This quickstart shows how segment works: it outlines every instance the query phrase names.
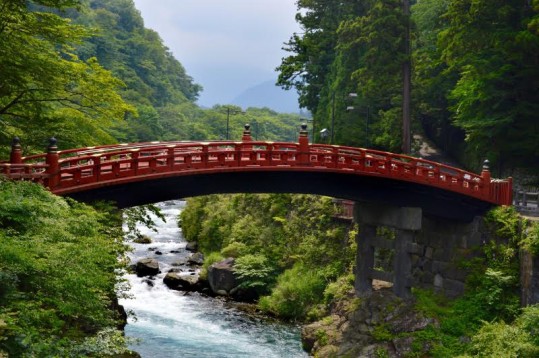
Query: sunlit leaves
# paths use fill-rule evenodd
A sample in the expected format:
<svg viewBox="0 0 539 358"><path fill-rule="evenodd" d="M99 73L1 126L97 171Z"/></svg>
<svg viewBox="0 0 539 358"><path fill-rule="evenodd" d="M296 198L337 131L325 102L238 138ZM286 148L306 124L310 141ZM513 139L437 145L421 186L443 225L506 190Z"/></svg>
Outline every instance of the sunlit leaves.
<svg viewBox="0 0 539 358"><path fill-rule="evenodd" d="M122 240L121 229L114 215L96 211L88 206L54 196L38 185L23 182L17 183L0 180L0 239L2 247L0 253L0 319L6 321L7 329L0 347L15 356L69 356L68 352L76 347L83 337L102 329L116 327L115 312L109 308L121 283L116 271L122 267L121 258L126 250Z"/></svg>

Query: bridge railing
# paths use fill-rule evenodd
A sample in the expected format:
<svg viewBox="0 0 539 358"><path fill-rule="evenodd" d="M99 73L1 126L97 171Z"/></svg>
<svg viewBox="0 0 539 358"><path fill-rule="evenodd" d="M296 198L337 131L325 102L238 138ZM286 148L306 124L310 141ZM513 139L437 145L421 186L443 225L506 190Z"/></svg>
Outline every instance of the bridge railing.
<svg viewBox="0 0 539 358"><path fill-rule="evenodd" d="M530 216L539 217L539 187L519 187L515 188L514 195L514 205L518 212L524 215Z"/></svg>
<svg viewBox="0 0 539 358"><path fill-rule="evenodd" d="M307 134L303 128L297 143L281 142L253 141L247 126L241 141L187 142L152 142L111 145L58 151L55 140L51 140L47 153L25 157L21 153L19 142L14 140L10 162L0 163L0 174L16 180L29 180L42 183L58 194L64 194L82 187L106 183L136 181L146 178L197 172L214 172L236 170L276 170L329 171L402 180L436 187L470 196L496 204L510 205L512 201L512 180L492 180L487 165L479 175L442 164L418 158L369 149L319 144L309 144Z"/></svg>

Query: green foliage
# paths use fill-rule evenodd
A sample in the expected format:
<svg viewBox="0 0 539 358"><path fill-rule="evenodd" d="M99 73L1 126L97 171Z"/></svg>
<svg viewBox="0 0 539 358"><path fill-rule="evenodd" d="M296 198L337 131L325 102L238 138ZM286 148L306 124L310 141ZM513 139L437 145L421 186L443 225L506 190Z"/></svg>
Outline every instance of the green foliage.
<svg viewBox="0 0 539 358"><path fill-rule="evenodd" d="M126 238L131 240L140 239L142 238L142 235L137 227L137 223L138 224L142 225L156 232L156 226L152 216L152 214L156 217L165 222L166 222L166 219L157 206L149 204L151 205L146 205L129 208L123 210L123 221L127 229Z"/></svg>
<svg viewBox="0 0 539 358"><path fill-rule="evenodd" d="M277 285L270 296L261 299L260 305L270 312L288 318L300 319L306 317L309 312L315 313L319 304L323 303L323 293L328 283L349 272L354 256L355 239L348 234L349 226L332 220L338 211L331 198L306 195L274 194L255 195L251 193L231 196L216 195L188 199L188 204L181 214L181 221L184 234L189 241L196 240L204 253L219 251L224 256L238 257L234 268L245 281L241 284L263 293L277 281ZM346 294L335 283L328 291L325 299L329 300L331 295ZM292 303L294 299L287 296L297 291L302 298ZM290 282L295 274L302 277L300 282ZM341 285L350 280L349 275L339 281ZM320 290L309 296L308 289ZM300 272L310 272L303 277Z"/></svg>
<svg viewBox="0 0 539 358"><path fill-rule="evenodd" d="M116 322L115 312L110 309L118 291L121 296L124 289L117 271L123 267L121 259L126 251L123 241L119 215L95 210L83 204L53 196L41 186L24 182L16 183L0 180L0 239L2 247L0 254L0 319L6 323L0 348L14 356L68 356L84 345L83 338L104 330L101 336L113 339ZM119 349L123 346L119 343L115 346Z"/></svg>
<svg viewBox="0 0 539 358"><path fill-rule="evenodd" d="M324 291L324 301L327 305L334 301L339 301L349 296L350 292L354 290L354 284L355 276L353 273L349 273L338 278L336 281L329 283Z"/></svg>
<svg viewBox="0 0 539 358"><path fill-rule="evenodd" d="M375 326L371 334L374 339L381 342L394 340L395 336L395 335L391 333L389 328L387 324L380 324L376 326Z"/></svg>
<svg viewBox="0 0 539 358"><path fill-rule="evenodd" d="M222 256L227 257L232 257L236 258L246 254L248 252L248 248L246 244L242 242L232 242L225 247L221 250L221 252Z"/></svg>
<svg viewBox="0 0 539 358"><path fill-rule="evenodd" d="M204 261L203 265L201 269L200 276L203 280L207 278L208 268L213 264L217 262L221 261L226 257L224 257L218 252L212 252L204 256Z"/></svg>
<svg viewBox="0 0 539 358"><path fill-rule="evenodd" d="M472 356L485 357L499 356L508 357L535 357L539 355L539 341L538 337L539 327L539 305L522 308L522 311L511 325L502 321L492 322L485 322L477 332L472 337L469 352Z"/></svg>
<svg viewBox="0 0 539 358"><path fill-rule="evenodd" d="M430 290L426 290L414 288L412 291L414 296L416 300L416 309L420 312L429 317L433 317L438 318L447 316L450 312L448 305L448 301L446 297L440 294L437 294Z"/></svg>
<svg viewBox="0 0 539 358"><path fill-rule="evenodd" d="M538 94L531 88L535 88L539 79L539 71L531 53L535 53L539 47L539 35L531 31L527 25L532 17L537 15L537 10L530 7L524 8L519 1L481 1L461 0L450 2L445 16L448 20L448 27L439 33L442 58L452 70L458 72L459 77L448 98L454 103L451 108L456 125L466 132L470 156L477 152L495 162L500 170L517 166L532 166L537 161L538 143L535 114L538 109Z"/></svg>
<svg viewBox="0 0 539 358"><path fill-rule="evenodd" d="M539 341L536 337L539 329L539 310L537 305L520 310L519 297L518 250L527 246L528 242L522 228L529 224L521 218L510 208L496 208L487 215L487 221L493 240L483 246L484 256L467 265L470 271L465 295L453 301L448 300L431 292L417 289L413 291L416 301L416 308L427 316L436 318L439 322L439 326L431 326L426 330L414 333L414 337L423 345L431 345L430 353L435 357L458 356L473 356L534 357L539 353ZM471 338L470 342L462 337Z"/></svg>
<svg viewBox="0 0 539 358"><path fill-rule="evenodd" d="M528 222L528 226L526 234L523 239L521 243L522 246L531 253L535 255L539 255L539 222Z"/></svg>
<svg viewBox="0 0 539 358"><path fill-rule="evenodd" d="M259 306L263 311L288 319L299 320L305 318L309 307L321 301L326 282L322 275L297 263L293 268L286 270L283 274L278 277L277 285L269 296L265 296L260 299Z"/></svg>
<svg viewBox="0 0 539 358"><path fill-rule="evenodd" d="M249 254L248 255L242 256L236 259L234 263L234 271L240 283L239 287L253 290L260 295L269 292L270 285L274 282L274 269L270 264L265 256Z"/></svg>
<svg viewBox="0 0 539 358"><path fill-rule="evenodd" d="M61 145L90 144L103 144L114 140L106 131L114 121L122 119L127 112L133 112L134 108L125 103L118 92L123 83L98 64L95 58L91 57L82 60L77 57L73 48L92 33L89 30L59 16L54 10L59 9L63 10L78 5L80 1L34 1L24 2L11 0L3 3L0 18L0 140L6 141L14 135L24 135L24 144L41 149L43 140L55 134L60 140Z"/></svg>

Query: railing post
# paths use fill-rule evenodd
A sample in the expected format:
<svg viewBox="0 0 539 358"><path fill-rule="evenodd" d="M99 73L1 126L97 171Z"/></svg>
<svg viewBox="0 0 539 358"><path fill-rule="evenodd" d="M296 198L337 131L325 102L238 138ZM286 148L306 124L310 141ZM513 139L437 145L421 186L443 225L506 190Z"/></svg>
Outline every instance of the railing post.
<svg viewBox="0 0 539 358"><path fill-rule="evenodd" d="M252 141L251 133L250 128L250 124L245 124L244 127L244 129L242 137L242 142L248 142Z"/></svg>
<svg viewBox="0 0 539 358"><path fill-rule="evenodd" d="M513 179L512 177L508 177L507 179L508 183L508 187L506 192L506 196L504 205L512 205L513 203Z"/></svg>
<svg viewBox="0 0 539 358"><path fill-rule="evenodd" d="M47 148L46 160L47 168L46 173L48 177L47 185L50 190L54 189L58 185L60 180L59 167L59 155L57 149L57 142L56 138L52 137L49 140L49 145Z"/></svg>
<svg viewBox="0 0 539 358"><path fill-rule="evenodd" d="M20 140L18 137L14 137L12 143L11 148L10 159L10 163L13 164L21 164L22 162L22 149L20 144Z"/></svg>
<svg viewBox="0 0 539 358"><path fill-rule="evenodd" d="M248 143L252 141L251 133L250 128L250 124L245 124L243 133L242 138L242 142L244 143ZM242 145L242 152L245 151L249 152L252 151L253 147L252 145ZM243 160L243 154L240 154L240 160ZM247 154L248 158L250 159L250 153Z"/></svg>
<svg viewBox="0 0 539 358"><path fill-rule="evenodd" d="M482 193L485 198L489 198L490 196L491 180L491 174L489 168L489 163L488 159L486 159L483 164L481 175L481 176L483 183Z"/></svg>
<svg viewBox="0 0 539 358"><path fill-rule="evenodd" d="M309 163L309 141L307 128L307 124L303 123L300 130L298 142L299 142L299 164L301 165L305 165Z"/></svg>

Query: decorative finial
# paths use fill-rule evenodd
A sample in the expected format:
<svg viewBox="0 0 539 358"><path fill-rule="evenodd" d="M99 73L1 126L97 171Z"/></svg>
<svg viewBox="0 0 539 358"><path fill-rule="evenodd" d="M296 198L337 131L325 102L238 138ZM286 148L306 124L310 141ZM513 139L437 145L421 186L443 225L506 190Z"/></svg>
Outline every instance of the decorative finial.
<svg viewBox="0 0 539 358"><path fill-rule="evenodd" d="M301 125L301 129L302 131L306 131L307 129L307 125L306 123L302 123Z"/></svg>
<svg viewBox="0 0 539 358"><path fill-rule="evenodd" d="M248 123L244 125L245 131L249 131L250 129L250 123L249 125Z"/></svg>
<svg viewBox="0 0 539 358"><path fill-rule="evenodd" d="M483 165L482 169L486 171L488 171L490 169L489 165L490 163L488 159L486 159L483 164Z"/></svg>
<svg viewBox="0 0 539 358"><path fill-rule="evenodd" d="M16 136L15 136L12 141L12 147L19 146L20 144L20 138Z"/></svg>
<svg viewBox="0 0 539 358"><path fill-rule="evenodd" d="M51 151L53 151L57 149L57 139L55 137L51 137L49 140L48 150Z"/></svg>

